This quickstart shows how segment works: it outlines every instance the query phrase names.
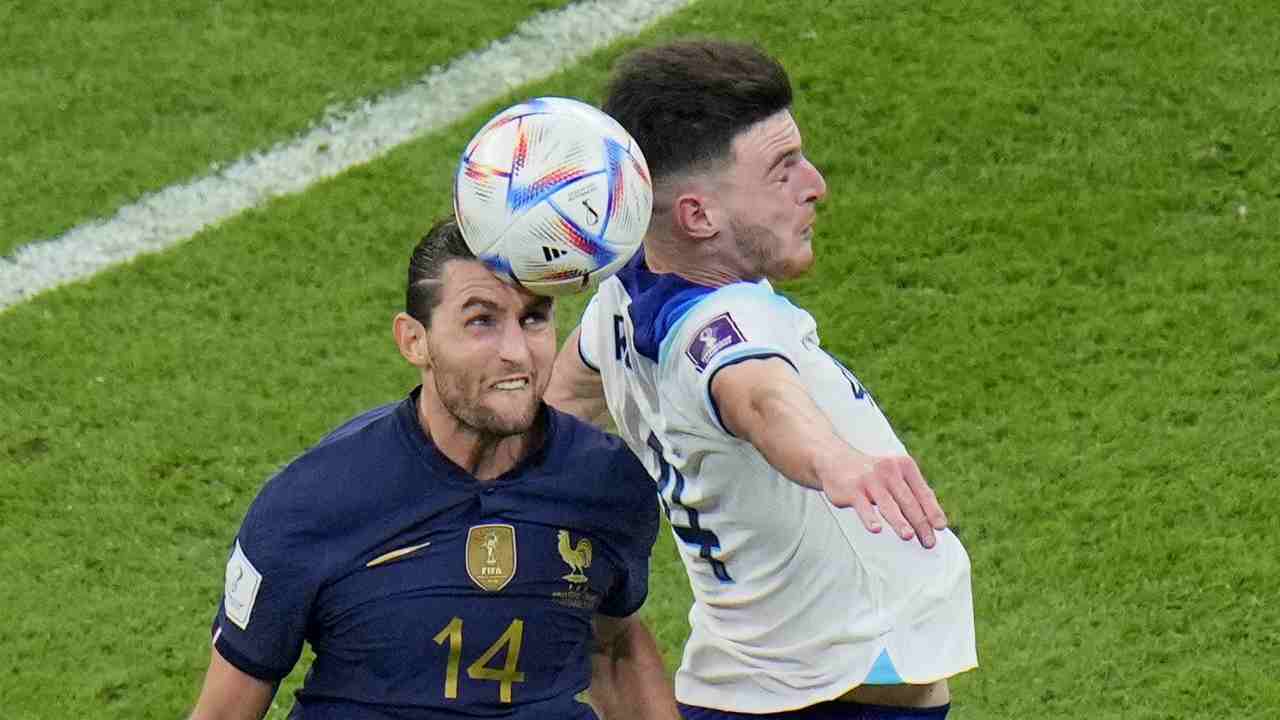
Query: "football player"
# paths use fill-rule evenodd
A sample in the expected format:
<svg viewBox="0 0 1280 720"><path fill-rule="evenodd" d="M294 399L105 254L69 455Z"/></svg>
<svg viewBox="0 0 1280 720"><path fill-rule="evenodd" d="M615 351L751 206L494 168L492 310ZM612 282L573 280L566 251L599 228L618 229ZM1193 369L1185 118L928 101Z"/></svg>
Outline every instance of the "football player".
<svg viewBox="0 0 1280 720"><path fill-rule="evenodd" d="M803 152L788 75L778 62L748 45L709 41L677 43L635 51L617 64L603 108L633 135L649 163L655 192L653 217L642 249L621 272L601 284L557 361L547 401L587 419L610 414L619 432L655 478L693 590L690 633L674 688L685 720L771 717L891 719L944 718L951 702L947 678L977 665L968 558L928 485L863 383L822 347L813 317L774 291L769 282L801 276L814 262L813 240L817 205L827 192L824 178Z"/></svg>
<svg viewBox="0 0 1280 720"><path fill-rule="evenodd" d="M577 698L590 684L590 699L604 717L676 718L675 706L654 640L636 614L646 598L649 554L657 531L657 500L646 470L620 441L542 403L556 349L552 301L501 281L469 252L454 220L439 222L415 249L409 266L406 310L394 317L394 335L400 354L420 372L421 384L402 400L372 410L342 425L270 480L250 506L229 553L223 599L214 620L212 658L193 718L261 718L271 703L277 683L292 670L306 641L316 655L289 717L308 720L433 718L594 719L599 715Z"/></svg>

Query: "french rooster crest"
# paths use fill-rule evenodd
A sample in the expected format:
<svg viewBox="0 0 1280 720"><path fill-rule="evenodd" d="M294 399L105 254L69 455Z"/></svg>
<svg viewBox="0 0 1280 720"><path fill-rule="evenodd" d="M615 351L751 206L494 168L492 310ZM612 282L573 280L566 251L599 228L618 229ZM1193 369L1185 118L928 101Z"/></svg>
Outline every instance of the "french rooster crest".
<svg viewBox="0 0 1280 720"><path fill-rule="evenodd" d="M585 569L590 566L592 557L592 547L590 541L585 538L580 538L576 546L572 545L569 532L561 529L558 533L558 550L563 561L570 566L571 572L562 578L572 583L579 584L587 582L587 578L584 573Z"/></svg>

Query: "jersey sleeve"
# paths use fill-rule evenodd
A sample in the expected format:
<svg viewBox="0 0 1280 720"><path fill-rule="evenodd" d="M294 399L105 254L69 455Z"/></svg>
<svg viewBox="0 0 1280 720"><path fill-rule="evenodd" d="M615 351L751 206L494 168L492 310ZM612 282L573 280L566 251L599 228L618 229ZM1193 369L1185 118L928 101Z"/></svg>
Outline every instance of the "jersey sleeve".
<svg viewBox="0 0 1280 720"><path fill-rule="evenodd" d="M614 617L626 617L636 612L644 603L648 593L649 561L659 528L657 498L652 479L642 464L628 451L623 451L619 471L619 486L628 489L626 510L616 514L615 544L619 558L620 571L610 590L597 609L598 613Z"/></svg>
<svg viewBox="0 0 1280 720"><path fill-rule="evenodd" d="M288 675L300 656L317 584L307 558L314 559L315 544L305 542L306 533L290 520L304 515L283 501L282 478L278 476L265 488L251 506L235 539L227 562L223 597L214 620L214 645L223 658L245 673L269 682L277 681Z"/></svg>
<svg viewBox="0 0 1280 720"><path fill-rule="evenodd" d="M599 326L599 294L592 297L583 313L579 326L578 346L577 350L584 365L596 372L600 372L601 349L601 338L607 336Z"/></svg>
<svg viewBox="0 0 1280 720"><path fill-rule="evenodd" d="M737 283L719 289L703 297L669 332L662 345L659 364L661 380L686 409L698 414L717 429L728 434L711 391L711 384L716 374L726 368L745 361L775 357L784 360L794 369L796 364L792 357L801 335L798 315L794 307L765 284Z"/></svg>

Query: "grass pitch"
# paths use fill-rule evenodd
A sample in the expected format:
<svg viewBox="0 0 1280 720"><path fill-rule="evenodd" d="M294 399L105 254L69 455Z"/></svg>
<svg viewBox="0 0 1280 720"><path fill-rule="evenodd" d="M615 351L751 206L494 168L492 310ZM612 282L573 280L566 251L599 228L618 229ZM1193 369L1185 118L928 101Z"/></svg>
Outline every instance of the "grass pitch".
<svg viewBox="0 0 1280 720"><path fill-rule="evenodd" d="M7 121L0 128L0 257L24 243L49 238L87 220L107 215L149 192L208 173L211 167L301 133L326 112L341 111L361 99L394 89L457 56L507 34L529 15L566 4L568 0L494 4L447 0L364 3L197 2L185 0L157 3L136 0L108 3L74 0L70 2L12 4L0 9L0 103Z"/></svg>
<svg viewBox="0 0 1280 720"><path fill-rule="evenodd" d="M666 22L645 39L691 32L756 40L783 59L794 76L807 151L827 176L831 193L819 219L816 272L784 290L817 317L824 340L871 388L932 481L973 557L981 667L954 680L954 718L1269 718L1280 705L1273 650L1280 642L1280 546L1268 500L1280 470L1280 317L1280 87L1274 81L1280 9L1261 1L1140 3L854 2L740 3L705 1ZM403 265L417 235L446 207L452 162L484 112L457 127L205 233L194 241L0 313L0 544L1 608L0 716L11 717L174 718L193 702L207 658L207 627L220 591L226 548L247 504L269 474L347 416L399 396L414 380L390 344L389 319L398 306ZM684 638L688 591L668 537L657 548L648 614L672 663ZM527 90L596 99L615 49ZM31 222L52 228L70 218L41 204ZM284 717L302 668L290 678L271 717ZM581 299L560 306L562 323L574 321Z"/></svg>

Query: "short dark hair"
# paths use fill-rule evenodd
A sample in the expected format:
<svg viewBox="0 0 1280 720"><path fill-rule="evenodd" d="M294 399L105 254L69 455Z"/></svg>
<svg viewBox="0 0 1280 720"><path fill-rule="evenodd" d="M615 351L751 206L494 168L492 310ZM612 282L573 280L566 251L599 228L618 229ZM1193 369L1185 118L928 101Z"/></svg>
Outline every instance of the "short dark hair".
<svg viewBox="0 0 1280 720"><path fill-rule="evenodd" d="M452 260L476 260L475 256L466 244L455 218L451 215L437 221L422 238L413 251L408 268L405 312L420 322L426 327L430 327L431 314L440 301L440 293L445 265Z"/></svg>
<svg viewBox="0 0 1280 720"><path fill-rule="evenodd" d="M734 136L748 127L791 106L792 90L789 78L779 62L752 45L714 40L688 40L634 51L617 61L602 109L621 123L639 144L654 180L727 157Z"/></svg>

